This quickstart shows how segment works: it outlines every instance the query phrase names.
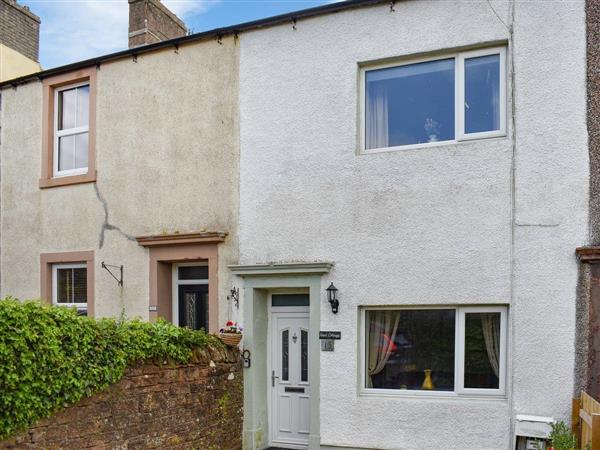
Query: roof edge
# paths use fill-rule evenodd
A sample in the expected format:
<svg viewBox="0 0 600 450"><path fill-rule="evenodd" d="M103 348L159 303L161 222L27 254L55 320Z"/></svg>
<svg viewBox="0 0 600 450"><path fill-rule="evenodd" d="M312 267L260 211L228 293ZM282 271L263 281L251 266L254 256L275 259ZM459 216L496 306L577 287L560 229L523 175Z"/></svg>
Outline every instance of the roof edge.
<svg viewBox="0 0 600 450"><path fill-rule="evenodd" d="M386 3L390 3L390 0L346 0L343 1L291 12L256 20L210 30L176 38L156 43L124 50L53 68L1 82L0 89L11 86L15 87L32 81L41 80L47 77L111 61L142 54L169 47L176 47L183 44L231 35L236 35L242 32L278 25L287 22L293 22L298 20L356 8Z"/></svg>

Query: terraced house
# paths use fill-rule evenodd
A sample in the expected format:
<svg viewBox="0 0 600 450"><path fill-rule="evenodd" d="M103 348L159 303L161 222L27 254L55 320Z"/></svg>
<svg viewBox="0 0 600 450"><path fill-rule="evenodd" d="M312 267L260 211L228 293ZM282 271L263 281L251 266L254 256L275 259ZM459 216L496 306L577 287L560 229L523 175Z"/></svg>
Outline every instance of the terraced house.
<svg viewBox="0 0 600 450"><path fill-rule="evenodd" d="M457 1L446 2L353 0L188 36L182 23L156 0L130 0L130 49L1 83L1 294L73 306L94 317L126 315L216 331L230 318L244 325L244 447L248 449L284 448L337 449L523 449L554 420L569 419L572 397L580 388L596 389L593 320L598 294L595 284L597 195L595 177L598 146L592 90L598 58L595 44L598 19L596 8L583 2Z"/></svg>

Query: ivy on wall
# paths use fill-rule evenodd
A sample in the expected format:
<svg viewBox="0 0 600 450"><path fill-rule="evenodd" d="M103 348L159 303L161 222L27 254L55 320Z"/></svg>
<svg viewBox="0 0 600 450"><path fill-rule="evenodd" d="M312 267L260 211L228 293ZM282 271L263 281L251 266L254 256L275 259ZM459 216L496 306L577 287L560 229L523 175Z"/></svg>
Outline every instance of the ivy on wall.
<svg viewBox="0 0 600 450"><path fill-rule="evenodd" d="M163 321L152 323L135 320L94 319L78 316L74 309L47 306L35 301L21 302L15 299L9 298L0 301L0 441L28 427L58 410L95 393L120 380L127 366L138 361L149 359L170 359L182 363L189 362L194 348L223 345L219 339L203 332L178 327Z"/></svg>

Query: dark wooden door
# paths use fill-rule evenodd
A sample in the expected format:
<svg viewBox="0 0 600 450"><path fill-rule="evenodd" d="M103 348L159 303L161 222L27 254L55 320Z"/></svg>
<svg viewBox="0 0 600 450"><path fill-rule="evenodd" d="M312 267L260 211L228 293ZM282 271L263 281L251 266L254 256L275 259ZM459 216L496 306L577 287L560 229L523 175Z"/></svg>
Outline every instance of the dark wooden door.
<svg viewBox="0 0 600 450"><path fill-rule="evenodd" d="M197 330L203 328L208 331L208 285L180 285L178 293L179 325L183 327L188 327Z"/></svg>

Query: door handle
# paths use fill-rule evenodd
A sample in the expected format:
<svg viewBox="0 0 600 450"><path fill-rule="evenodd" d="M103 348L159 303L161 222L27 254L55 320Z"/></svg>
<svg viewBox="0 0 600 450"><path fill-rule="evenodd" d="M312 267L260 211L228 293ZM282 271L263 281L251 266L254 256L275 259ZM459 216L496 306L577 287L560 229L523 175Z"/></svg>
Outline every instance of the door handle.
<svg viewBox="0 0 600 450"><path fill-rule="evenodd" d="M272 387L276 386L275 385L275 379L278 379L279 377L275 375L275 371L273 369L272 371L272 377L271 375Z"/></svg>

